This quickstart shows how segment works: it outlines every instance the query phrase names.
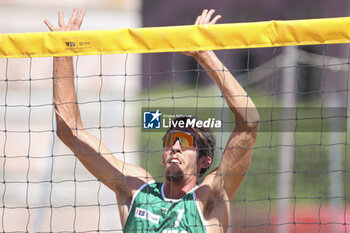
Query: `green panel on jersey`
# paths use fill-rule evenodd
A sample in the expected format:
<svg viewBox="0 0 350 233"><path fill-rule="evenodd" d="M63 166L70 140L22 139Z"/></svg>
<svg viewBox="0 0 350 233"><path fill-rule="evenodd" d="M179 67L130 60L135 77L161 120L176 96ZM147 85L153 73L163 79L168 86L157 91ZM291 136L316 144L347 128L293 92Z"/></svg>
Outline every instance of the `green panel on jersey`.
<svg viewBox="0 0 350 233"><path fill-rule="evenodd" d="M150 232L173 233L204 233L206 232L195 202L195 195L193 190L185 195L182 199L176 200L167 199L163 193L163 183L152 183L143 187L135 196L125 227L124 232Z"/></svg>

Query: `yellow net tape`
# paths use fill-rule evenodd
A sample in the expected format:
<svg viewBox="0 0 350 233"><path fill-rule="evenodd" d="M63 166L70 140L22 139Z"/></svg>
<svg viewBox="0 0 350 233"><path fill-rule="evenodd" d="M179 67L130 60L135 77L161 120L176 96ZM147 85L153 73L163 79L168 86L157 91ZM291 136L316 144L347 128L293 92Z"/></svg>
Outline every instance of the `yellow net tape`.
<svg viewBox="0 0 350 233"><path fill-rule="evenodd" d="M64 56L106 54L129 53L172 52L188 50L210 50L266 47L323 44L350 43L350 17L342 18L315 19L303 20L275 21L249 23L223 24L214 25L161 27L147 28L69 32L52 32L30 33L0 34L0 58L23 57Z"/></svg>

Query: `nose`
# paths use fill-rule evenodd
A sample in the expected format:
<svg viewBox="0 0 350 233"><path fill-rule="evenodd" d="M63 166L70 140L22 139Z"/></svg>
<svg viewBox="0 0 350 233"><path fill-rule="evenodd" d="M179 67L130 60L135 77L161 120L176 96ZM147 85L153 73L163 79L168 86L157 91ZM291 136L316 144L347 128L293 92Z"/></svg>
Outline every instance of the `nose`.
<svg viewBox="0 0 350 233"><path fill-rule="evenodd" d="M178 152L181 152L181 145L179 140L176 140L174 144L171 146L171 150L172 154L174 154Z"/></svg>

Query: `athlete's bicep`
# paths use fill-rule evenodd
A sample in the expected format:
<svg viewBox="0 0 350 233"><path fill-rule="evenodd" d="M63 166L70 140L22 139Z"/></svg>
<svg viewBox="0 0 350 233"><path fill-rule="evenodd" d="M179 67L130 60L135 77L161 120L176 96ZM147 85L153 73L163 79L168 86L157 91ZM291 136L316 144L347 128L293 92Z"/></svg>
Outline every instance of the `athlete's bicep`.
<svg viewBox="0 0 350 233"><path fill-rule="evenodd" d="M252 156L257 135L257 131L243 131L235 130L231 135L229 139L221 160L220 164L218 168L218 174L223 177L221 179L221 185L230 200L233 199L249 168Z"/></svg>
<svg viewBox="0 0 350 233"><path fill-rule="evenodd" d="M204 180L201 186L208 191L208 199L216 199L221 200L225 199L232 200L244 178L250 165L250 163L252 156L254 145L256 138L256 132L242 132L236 131L232 133L229 139L225 150L222 156L221 161L218 167L208 175Z"/></svg>

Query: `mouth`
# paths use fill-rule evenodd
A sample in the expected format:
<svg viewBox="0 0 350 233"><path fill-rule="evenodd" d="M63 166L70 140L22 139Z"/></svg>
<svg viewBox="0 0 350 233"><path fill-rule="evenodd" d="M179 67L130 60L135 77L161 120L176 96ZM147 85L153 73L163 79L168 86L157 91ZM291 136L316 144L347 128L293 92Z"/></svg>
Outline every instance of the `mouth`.
<svg viewBox="0 0 350 233"><path fill-rule="evenodd" d="M172 164L181 164L181 161L180 160L176 158L171 158L173 159L170 159L169 163Z"/></svg>

